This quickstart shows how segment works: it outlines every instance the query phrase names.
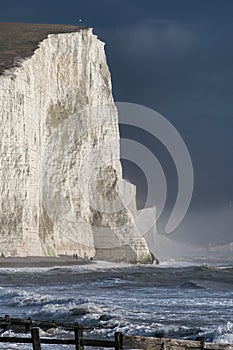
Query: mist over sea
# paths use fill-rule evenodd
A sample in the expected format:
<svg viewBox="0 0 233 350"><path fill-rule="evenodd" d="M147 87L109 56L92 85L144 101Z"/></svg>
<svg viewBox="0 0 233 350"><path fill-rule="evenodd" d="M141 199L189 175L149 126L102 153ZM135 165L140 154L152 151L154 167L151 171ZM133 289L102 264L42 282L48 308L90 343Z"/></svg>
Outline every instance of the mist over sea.
<svg viewBox="0 0 233 350"><path fill-rule="evenodd" d="M157 333L163 332L165 337L188 339L194 339L198 336L204 336L206 341L226 343L233 343L233 263L232 258L225 259L213 258L206 262L200 258L192 261L179 260L162 261L159 266L151 265L135 265L99 262L93 264L76 266L45 268L16 268L0 269L0 292L1 318L7 313L13 317L18 317L67 322L77 322L83 325L103 326L103 328L94 330L95 335L111 338L116 330L131 334L153 336ZM17 345L17 349L31 349L30 345ZM0 335L13 335L12 331L6 331ZM9 348L9 344L1 344L1 348ZM49 345L42 347L50 350ZM55 330L52 336L56 336Z"/></svg>

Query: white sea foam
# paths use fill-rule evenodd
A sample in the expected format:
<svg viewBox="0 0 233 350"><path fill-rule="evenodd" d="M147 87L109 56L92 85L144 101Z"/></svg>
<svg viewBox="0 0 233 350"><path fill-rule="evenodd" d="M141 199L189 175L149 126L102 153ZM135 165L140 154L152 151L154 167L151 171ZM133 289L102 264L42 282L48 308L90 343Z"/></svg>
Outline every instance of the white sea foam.
<svg viewBox="0 0 233 350"><path fill-rule="evenodd" d="M30 316L34 319L54 320L62 322L76 322L87 325L100 326L104 329L96 329L93 333L110 337L118 330L128 334L149 335L153 336L155 332L163 332L169 337L194 339L198 335L204 335L206 340L222 342L232 342L232 327L229 321L233 308L232 269L221 269L205 266L168 268L159 269L155 266L121 264L98 262L94 264L78 266L43 269L35 275L36 269L26 273L23 271L1 272L0 278L2 282L0 290L1 315L9 314L13 317L21 316L26 317ZM196 285L204 287L198 289Z"/></svg>
<svg viewBox="0 0 233 350"><path fill-rule="evenodd" d="M233 344L233 322L229 322L224 326L219 326L215 335L214 342L218 343L229 344Z"/></svg>

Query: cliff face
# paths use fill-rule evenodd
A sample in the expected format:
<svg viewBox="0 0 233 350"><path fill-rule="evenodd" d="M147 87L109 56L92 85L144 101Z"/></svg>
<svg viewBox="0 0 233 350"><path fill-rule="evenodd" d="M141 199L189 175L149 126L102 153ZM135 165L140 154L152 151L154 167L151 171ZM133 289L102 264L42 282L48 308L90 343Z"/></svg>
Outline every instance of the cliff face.
<svg viewBox="0 0 233 350"><path fill-rule="evenodd" d="M145 239L141 237L135 222L136 212L135 196L127 206L119 196L119 189L117 185L120 181L124 192L131 192L135 189L129 184L123 181L119 156L119 140L118 121L111 90L111 80L105 57L104 44L93 35L91 29L85 28L74 32L51 34L40 42L39 47L30 56L21 60L20 67L13 67L8 62L7 69L0 77L0 135L1 139L0 152L0 191L1 195L0 220L0 240L2 253L7 256L74 254L84 257L95 256L100 259L138 261L151 258ZM118 210L112 207L114 201L117 201Z"/></svg>

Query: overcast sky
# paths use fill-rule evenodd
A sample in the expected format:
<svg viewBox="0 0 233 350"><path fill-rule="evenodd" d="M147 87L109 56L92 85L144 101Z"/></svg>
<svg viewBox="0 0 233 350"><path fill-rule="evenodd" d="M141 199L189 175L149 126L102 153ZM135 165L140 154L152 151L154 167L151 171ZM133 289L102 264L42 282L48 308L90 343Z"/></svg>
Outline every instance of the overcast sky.
<svg viewBox="0 0 233 350"><path fill-rule="evenodd" d="M28 0L0 0L0 21L16 21L23 22L77 24L79 18L83 18L83 24L94 28L94 32L105 42L108 61L112 76L114 97L116 101L132 102L149 107L161 113L175 126L183 138L190 152L194 168L195 186L193 199L189 214L174 235L177 240L183 239L197 243L210 242L233 241L233 184L233 154L232 150L233 138L233 0L61 0L42 0L38 1ZM175 197L176 176L172 162L162 147L149 136L131 129L123 129L122 136L135 137L153 151L164 166L170 191L171 203ZM128 163L123 163L125 176L138 184L139 201L143 201L146 187L144 176Z"/></svg>

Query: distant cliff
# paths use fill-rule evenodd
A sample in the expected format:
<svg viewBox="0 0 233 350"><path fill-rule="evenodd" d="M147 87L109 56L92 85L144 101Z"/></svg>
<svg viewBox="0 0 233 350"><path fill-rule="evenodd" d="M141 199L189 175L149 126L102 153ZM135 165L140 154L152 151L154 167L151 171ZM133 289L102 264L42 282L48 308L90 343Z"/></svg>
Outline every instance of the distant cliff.
<svg viewBox="0 0 233 350"><path fill-rule="evenodd" d="M92 33L92 29L51 25L40 25L0 23L1 52L0 69L0 135L1 139L0 152L0 252L6 256L77 254L81 257L120 261L151 261L151 255L145 240L141 236L134 219L137 213L134 187L122 179L119 149L119 135L117 113L112 96L110 75L106 61L103 43ZM134 193L134 198L118 211L105 211L105 199L109 203L117 197L119 181L126 192ZM92 177L98 189L98 207L92 206L92 198L97 196L96 192L90 191L90 181ZM100 106L108 105L104 112ZM102 146L102 154L98 151Z"/></svg>

